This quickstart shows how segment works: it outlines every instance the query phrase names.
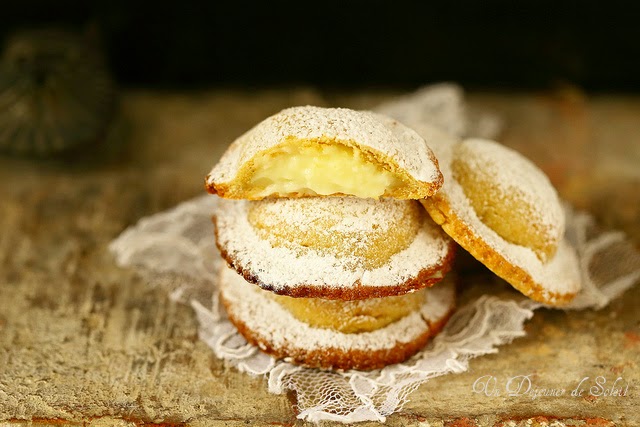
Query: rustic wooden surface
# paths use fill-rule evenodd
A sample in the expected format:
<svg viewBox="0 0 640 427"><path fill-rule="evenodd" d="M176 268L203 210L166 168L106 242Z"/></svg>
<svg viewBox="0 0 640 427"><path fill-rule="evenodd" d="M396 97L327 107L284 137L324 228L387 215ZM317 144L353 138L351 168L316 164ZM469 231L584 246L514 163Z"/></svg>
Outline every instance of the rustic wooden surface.
<svg viewBox="0 0 640 427"><path fill-rule="evenodd" d="M246 376L224 366L196 336L196 320L189 307L170 302L162 291L150 289L131 271L117 268L107 249L108 242L141 217L163 210L202 192L202 179L228 142L262 118L285 107L298 104L338 105L362 108L371 107L394 94L385 93L334 94L302 89L289 91L223 92L188 94L129 93L122 99L122 133L128 141L119 155L97 148L94 158L86 157L70 163L0 159L0 425L61 425L135 425L157 423L200 425L304 425L296 418L295 397L267 394L265 379ZM437 378L419 388L401 413L388 417L388 425L490 425L511 419L506 425L613 425L637 425L640 421L640 315L640 287L635 288L603 310L578 312L540 311L527 326L528 336L500 349L501 353L473 360L468 373ZM623 229L640 244L640 97L588 96L570 88L543 94L471 94L471 106L501 113L506 125L501 141L520 150L546 170L563 196L577 206L591 210L603 224ZM533 374L538 387L573 389L583 377L604 376L610 385L618 376L631 385L625 397L490 397L472 392L473 382L482 375L496 375L501 382L512 376Z"/></svg>

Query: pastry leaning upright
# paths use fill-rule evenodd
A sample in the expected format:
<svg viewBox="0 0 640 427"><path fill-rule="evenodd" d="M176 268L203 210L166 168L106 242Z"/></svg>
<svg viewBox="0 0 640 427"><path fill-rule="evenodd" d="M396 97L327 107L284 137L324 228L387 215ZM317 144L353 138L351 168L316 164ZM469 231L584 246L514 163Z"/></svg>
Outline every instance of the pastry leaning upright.
<svg viewBox="0 0 640 427"><path fill-rule="evenodd" d="M548 305L561 306L572 300L581 288L580 269L575 251L565 238L565 214L556 191L545 174L529 160L517 152L494 141L479 139L456 140L431 127L416 125L415 129L424 137L433 142L432 146L439 160L445 183L438 193L422 202L433 219L462 247L491 270L526 296Z"/></svg>
<svg viewBox="0 0 640 427"><path fill-rule="evenodd" d="M442 186L442 177L433 153L417 133L392 119L370 112L312 107L295 107L283 111L267 119L236 140L207 177L206 184L209 191L222 197L214 217L217 245L228 266L224 266L219 277L220 296L230 319L247 340L273 356L310 367L349 369L372 369L403 361L417 352L443 327L454 307L455 291L450 279L439 283L451 268L456 245L430 218L417 200L433 195Z"/></svg>

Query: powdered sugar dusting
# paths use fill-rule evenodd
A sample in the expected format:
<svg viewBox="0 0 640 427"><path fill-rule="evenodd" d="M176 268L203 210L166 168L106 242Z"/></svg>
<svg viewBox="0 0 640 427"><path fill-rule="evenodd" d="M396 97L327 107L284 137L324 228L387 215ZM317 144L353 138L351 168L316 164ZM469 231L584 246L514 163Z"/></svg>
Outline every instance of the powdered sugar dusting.
<svg viewBox="0 0 640 427"><path fill-rule="evenodd" d="M301 248L301 252L282 247L273 247L270 242L257 235L247 218L248 201L241 200L219 199L219 209L216 214L218 243L238 265L241 269L276 291L282 291L304 285L308 286L352 288L356 285L374 287L395 287L417 276L421 270L439 267L445 262L451 249L451 240L426 214L415 238L407 248L391 256L387 263L377 268L369 270L359 266L360 262L352 256L339 258L330 254L322 254L309 248ZM377 218L368 215L375 202L366 199L344 198L327 198L324 203L347 204L352 207L359 204L363 214L355 228L362 228ZM296 215L287 210L294 221Z"/></svg>
<svg viewBox="0 0 640 427"><path fill-rule="evenodd" d="M521 268L531 276L532 280L546 290L546 298L551 301L555 300L553 294L561 295L574 294L579 291L581 282L579 267L575 250L564 240L560 242L556 255L546 263L542 263L530 248L510 243L505 240L480 220L459 183L454 179L451 169L454 148L459 142L456 138L438 131L428 126L421 126L416 129L425 139L429 139L430 144L439 160L439 164L444 177L444 184L438 193L438 197L444 198L449 204L452 210L469 228L474 234L484 241L514 266Z"/></svg>
<svg viewBox="0 0 640 427"><path fill-rule="evenodd" d="M228 182L234 179L242 165L260 152L270 149L291 137L304 140L311 140L325 138L343 142L355 142L356 146L373 149L395 160L400 168L405 169L410 176L419 181L430 183L439 180L439 171L432 158L432 152L421 137L417 133L393 119L372 112L351 110L344 108L324 108L308 106L286 109L266 119L238 138L224 154L207 178L207 183L212 186L214 182Z"/></svg>
<svg viewBox="0 0 640 427"><path fill-rule="evenodd" d="M303 349L339 349L344 351L392 349L399 343L411 342L429 330L429 324L424 320L419 312L414 312L383 328L374 331L355 334L347 334L327 329L312 327L296 319L282 306L264 295L264 291L257 287L248 283L233 270L223 267L219 284L221 294L229 305L232 315L244 323L250 330L275 347L295 347ZM443 314L435 320L443 320L453 307L455 299L454 287L450 284L438 284L439 291L427 290L425 297L425 303L421 311L431 311ZM430 317L438 317L434 314Z"/></svg>
<svg viewBox="0 0 640 427"><path fill-rule="evenodd" d="M511 197L517 197L531 208L535 223L546 229L545 236L563 236L565 228L565 217L557 193L546 175L524 156L496 142L482 139L468 139L461 142L456 151L465 154L465 161L495 179L496 184L494 188Z"/></svg>
<svg viewBox="0 0 640 427"><path fill-rule="evenodd" d="M421 314L424 319L431 324L438 323L451 312L454 297L455 281L449 275L435 286L425 291L429 294L425 298L425 302L420 309ZM442 304L444 300L446 303Z"/></svg>
<svg viewBox="0 0 640 427"><path fill-rule="evenodd" d="M253 201L252 204L259 204L262 211L261 220L267 226L273 227L282 222L296 224L296 227L303 230L314 227L314 222L321 218L334 225L330 229L324 230L328 233L338 232L363 233L371 232L374 227L381 233L388 231L391 227L401 221L408 210L406 204L418 202L404 200L386 199L375 200L346 197L324 197L322 198L289 198L267 199L260 201ZM423 209L419 204L419 208Z"/></svg>

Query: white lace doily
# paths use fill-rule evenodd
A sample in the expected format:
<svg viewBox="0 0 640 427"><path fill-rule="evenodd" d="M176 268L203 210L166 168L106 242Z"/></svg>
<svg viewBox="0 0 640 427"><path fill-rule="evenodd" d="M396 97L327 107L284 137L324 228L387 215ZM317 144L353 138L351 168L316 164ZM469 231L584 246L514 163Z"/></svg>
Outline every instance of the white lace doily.
<svg viewBox="0 0 640 427"><path fill-rule="evenodd" d="M120 235L110 246L118 265L136 267L153 286L162 286L173 300L191 304L199 320L199 337L214 351L215 355L247 373L267 376L269 392L283 393L290 389L297 394L299 418L311 421L331 420L345 422L373 420L384 421L385 417L401 409L412 391L430 378L447 374L467 371L469 359L498 351L497 347L525 334L524 322L533 316L533 311L542 305L515 294L510 298L488 294L459 308L442 331L428 347L406 362L370 372L353 371L335 372L304 368L271 358L246 342L227 319L217 300L215 276L220 259L215 247L211 217L217 205L217 197L205 195L183 203L173 209L143 219ZM576 212L567 207L567 237L577 250L581 265L583 288L568 309L602 308L640 279L640 256L621 232L600 232L588 214ZM425 121L459 135L479 135L490 137L498 128L499 121L487 115L473 122L466 115L461 90L455 85L444 84L420 90L416 94L383 106L379 109L409 123L413 120Z"/></svg>

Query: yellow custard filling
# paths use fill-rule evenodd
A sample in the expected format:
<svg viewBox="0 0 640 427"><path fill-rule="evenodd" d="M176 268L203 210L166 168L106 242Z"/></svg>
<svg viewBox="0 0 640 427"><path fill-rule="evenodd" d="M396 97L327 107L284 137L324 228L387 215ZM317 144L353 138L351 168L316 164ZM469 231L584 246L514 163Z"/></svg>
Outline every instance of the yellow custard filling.
<svg viewBox="0 0 640 427"><path fill-rule="evenodd" d="M396 321L417 310L425 302L426 290L422 289L416 292L398 296L350 301L330 300L315 298L295 298L268 293L269 297L273 299L286 309L297 319L314 327L329 329L345 333L359 333L373 331L384 327Z"/></svg>
<svg viewBox="0 0 640 427"><path fill-rule="evenodd" d="M284 195L294 193L301 195L352 195L362 198L377 198L384 195L386 191L402 185L402 180L395 174L374 163L359 149L341 144L318 143L311 145L303 145L293 142L289 142L278 146L254 158L247 173L248 177L248 187L253 188L253 197L267 197L273 195Z"/></svg>

